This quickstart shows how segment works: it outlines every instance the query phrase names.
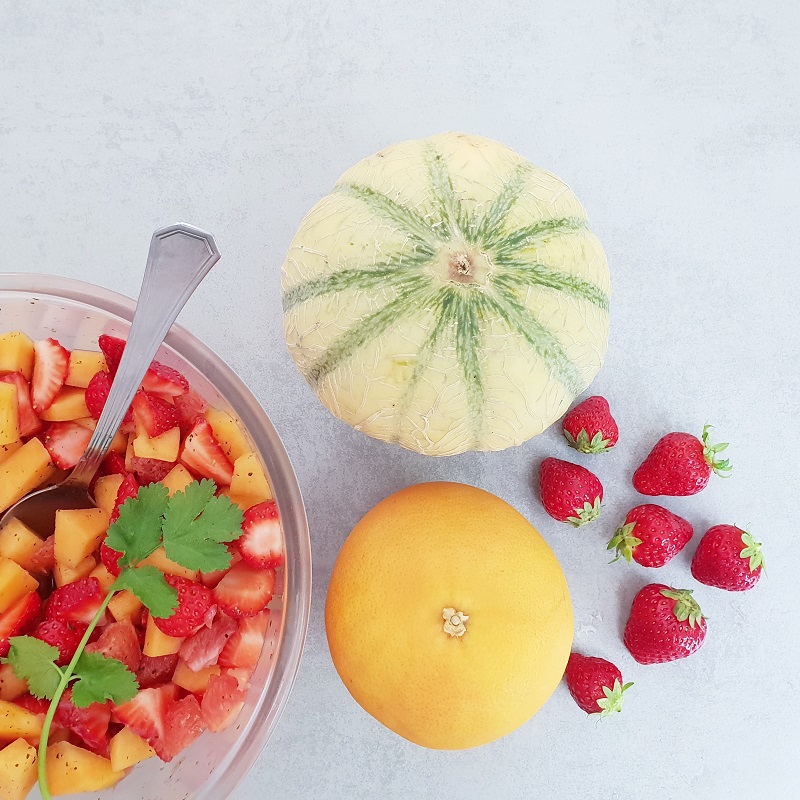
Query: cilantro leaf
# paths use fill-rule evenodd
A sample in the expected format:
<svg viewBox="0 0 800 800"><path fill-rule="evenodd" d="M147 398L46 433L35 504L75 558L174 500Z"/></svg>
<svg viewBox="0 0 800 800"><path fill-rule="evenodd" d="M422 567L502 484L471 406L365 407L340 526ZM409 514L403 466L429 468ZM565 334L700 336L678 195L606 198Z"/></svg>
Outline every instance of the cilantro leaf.
<svg viewBox="0 0 800 800"><path fill-rule="evenodd" d="M78 708L85 708L94 703L103 703L110 699L115 705L127 702L135 697L139 688L135 675L119 660L107 657L99 653L82 652L74 670L77 680L72 687L72 702Z"/></svg>
<svg viewBox="0 0 800 800"><path fill-rule="evenodd" d="M241 509L224 496L214 497L215 485L213 481L204 480L199 483L189 484L184 491L178 492L170 499L163 523L163 534L165 550L168 557L188 569L210 572L230 567L231 555L225 543L239 538L242 534L243 515Z"/></svg>
<svg viewBox="0 0 800 800"><path fill-rule="evenodd" d="M161 534L162 518L167 508L169 496L167 487L160 483L154 483L140 488L136 497L128 500L119 508L119 518L109 527L106 543L109 547L122 553L119 563L121 567L129 566L145 558L161 544Z"/></svg>
<svg viewBox="0 0 800 800"><path fill-rule="evenodd" d="M164 575L159 569L150 565L143 565L135 568L128 567L122 571L112 586L112 590L127 589L137 596L148 609L153 617L162 618L171 616L178 605L177 591L166 582Z"/></svg>
<svg viewBox="0 0 800 800"><path fill-rule="evenodd" d="M55 662L59 658L60 654L57 648L31 636L16 636L9 639L11 645L7 658L2 659L3 663L9 663L17 677L27 681L30 693L39 699L52 699L58 687L63 674Z"/></svg>

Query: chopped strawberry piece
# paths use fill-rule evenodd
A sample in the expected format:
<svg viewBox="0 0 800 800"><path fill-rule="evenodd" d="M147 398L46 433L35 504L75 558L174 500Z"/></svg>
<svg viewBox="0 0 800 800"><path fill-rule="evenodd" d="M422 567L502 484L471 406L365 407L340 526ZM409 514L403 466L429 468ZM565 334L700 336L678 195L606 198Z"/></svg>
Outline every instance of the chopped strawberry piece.
<svg viewBox="0 0 800 800"><path fill-rule="evenodd" d="M132 700L115 708L114 717L132 730L151 745L162 760L169 761L173 755L167 746L165 738L166 728L166 716L170 705L174 703L178 688L174 684L168 683L158 687L141 689Z"/></svg>
<svg viewBox="0 0 800 800"><path fill-rule="evenodd" d="M99 419L109 395L112 383L109 373L104 371L98 371L90 380L86 388L85 395L85 403L91 415L95 420Z"/></svg>
<svg viewBox="0 0 800 800"><path fill-rule="evenodd" d="M201 573L200 578L202 583L206 586L212 589L218 585L221 580L227 573L229 568L234 566L242 561L242 557L238 550L234 546L230 567L228 568L207 573Z"/></svg>
<svg viewBox="0 0 800 800"><path fill-rule="evenodd" d="M248 691L250 686L250 680L254 671L253 669L245 668L224 668L224 674L231 676L236 679L240 689L244 691Z"/></svg>
<svg viewBox="0 0 800 800"><path fill-rule="evenodd" d="M72 469L78 462L86 448L92 435L92 431L72 421L65 422L52 422L45 431L43 442L55 465L61 469Z"/></svg>
<svg viewBox="0 0 800 800"><path fill-rule="evenodd" d="M277 506L274 501L270 500L253 506L245 512L242 527L245 533L235 542L245 562L254 567L259 568L275 567L283 564L283 542Z"/></svg>
<svg viewBox="0 0 800 800"><path fill-rule="evenodd" d="M46 699L39 699L28 693L17 698L13 702L31 713L44 716L49 709L50 701Z"/></svg>
<svg viewBox="0 0 800 800"><path fill-rule="evenodd" d="M21 437L28 437L37 433L42 427L42 422L33 407L29 385L24 376L17 371L0 376L0 381L14 385L16 389L16 395L18 415L19 433Z"/></svg>
<svg viewBox="0 0 800 800"><path fill-rule="evenodd" d="M165 731L164 736L166 749L169 757L165 757L166 754L158 754L163 760L168 761L190 745L202 734L206 727L199 703L194 695L188 695L176 702L170 703L167 707L165 718Z"/></svg>
<svg viewBox="0 0 800 800"><path fill-rule="evenodd" d="M139 490L139 486L133 474L127 473L124 478L118 489L113 510L110 517L110 524L118 520L120 507L128 500L137 496Z"/></svg>
<svg viewBox="0 0 800 800"><path fill-rule="evenodd" d="M56 664L64 667L73 657L88 626L78 623L70 623L59 620L46 620L38 625L31 635L58 649L60 654Z"/></svg>
<svg viewBox="0 0 800 800"><path fill-rule="evenodd" d="M100 548L100 557L101 561L106 568L114 577L118 577L121 571L118 561L122 557L122 553L111 548L103 541Z"/></svg>
<svg viewBox="0 0 800 800"><path fill-rule="evenodd" d="M112 377L116 374L126 342L122 339L106 334L102 334L98 340L98 344L105 358L109 372Z"/></svg>
<svg viewBox="0 0 800 800"><path fill-rule="evenodd" d="M89 624L97 613L105 597L99 581L96 577L86 577L70 583L54 590L48 599L45 608L45 619L50 620L59 620L68 622Z"/></svg>
<svg viewBox="0 0 800 800"><path fill-rule="evenodd" d="M229 674L212 675L207 689L203 696L201 707L203 718L209 729L213 731L221 731L230 725L238 715L244 704L246 692L240 689L237 679Z"/></svg>
<svg viewBox="0 0 800 800"><path fill-rule="evenodd" d="M220 654L218 661L220 668L241 668L253 671L258 663L263 647L270 620L270 612L268 608L252 617L245 617L239 620L237 630L228 641Z"/></svg>
<svg viewBox="0 0 800 800"><path fill-rule="evenodd" d="M253 616L264 610L272 598L275 584L275 569L256 569L245 563L241 563L230 569L213 590L215 598L222 611L231 616L237 618Z"/></svg>
<svg viewBox="0 0 800 800"><path fill-rule="evenodd" d="M223 614L217 614L210 628L204 627L192 636L184 640L180 648L179 655L191 670L197 671L216 664L220 654L229 639L235 632L237 628L235 620Z"/></svg>
<svg viewBox="0 0 800 800"><path fill-rule="evenodd" d="M104 627L97 641L86 646L86 652L96 652L110 658L114 658L120 661L134 673L139 669L142 657L142 653L137 634L133 625L128 621L112 623Z"/></svg>
<svg viewBox="0 0 800 800"><path fill-rule="evenodd" d="M107 475L116 474L120 475L124 477L129 474L125 464L125 460L119 453L112 451L105 458L102 463L101 467L103 474Z"/></svg>
<svg viewBox="0 0 800 800"><path fill-rule="evenodd" d="M81 738L90 749L101 752L105 751L108 745L108 728L111 716L111 707L107 704L94 703L84 708L79 708L74 705L71 698L71 690L67 689L58 704L54 719L57 725L68 729Z"/></svg>
<svg viewBox="0 0 800 800"><path fill-rule="evenodd" d="M141 387L148 392L175 397L185 394L189 389L189 382L179 371L154 360L145 374Z"/></svg>
<svg viewBox="0 0 800 800"><path fill-rule="evenodd" d="M203 625L207 614L214 604L212 591L200 583L176 576L166 575L165 579L169 585L176 589L178 596L178 607L170 617L153 619L154 624L165 634L175 637L186 637L192 635Z"/></svg>
<svg viewBox="0 0 800 800"><path fill-rule="evenodd" d="M136 671L137 680L141 688L147 688L160 685L171 681L173 675L178 661L178 654L172 654L163 656L153 657L142 655L138 669Z"/></svg>
<svg viewBox="0 0 800 800"><path fill-rule="evenodd" d="M34 342L34 352L35 356L31 387L32 404L35 411L41 413L49 408L66 380L69 368L69 353L56 339L51 338Z"/></svg>
<svg viewBox="0 0 800 800"><path fill-rule="evenodd" d="M43 543L32 555L29 561L30 571L34 573L50 573L53 569L55 564L54 549L54 534L51 534Z"/></svg>
<svg viewBox="0 0 800 800"><path fill-rule="evenodd" d="M146 432L149 437L156 437L175 427L179 427L179 414L175 406L159 396L147 391L139 390L135 395L132 404L134 419Z"/></svg>
<svg viewBox="0 0 800 800"><path fill-rule="evenodd" d="M175 466L176 462L169 462L156 459L137 457L134 456L131 460L131 466L140 484L145 485L155 482L162 481L171 470Z"/></svg>
<svg viewBox="0 0 800 800"><path fill-rule="evenodd" d="M7 656L10 646L9 637L24 634L32 625L36 619L41 608L41 600L37 592L30 592L14 602L0 615L0 658Z"/></svg>
<svg viewBox="0 0 800 800"><path fill-rule="evenodd" d="M229 486L233 475L233 466L214 434L210 423L204 418L198 418L192 428L186 436L180 456L181 462L192 472L203 477L213 479L218 485Z"/></svg>
<svg viewBox="0 0 800 800"><path fill-rule="evenodd" d="M191 429L199 417L203 417L208 408L208 404L195 390L190 388L185 394L179 395L174 398L175 407L179 414L179 422L182 436L185 436Z"/></svg>

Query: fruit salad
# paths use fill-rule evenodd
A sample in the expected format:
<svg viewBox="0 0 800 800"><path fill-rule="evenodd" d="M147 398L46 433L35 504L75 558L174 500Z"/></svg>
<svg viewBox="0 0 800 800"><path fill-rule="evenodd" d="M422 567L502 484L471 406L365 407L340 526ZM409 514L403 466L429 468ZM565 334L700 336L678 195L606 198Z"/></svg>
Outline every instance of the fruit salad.
<svg viewBox="0 0 800 800"><path fill-rule="evenodd" d="M54 532L47 537L14 519L0 533L0 799L21 800L38 780L45 796L99 790L115 785L136 764L152 756L168 762L206 731L219 731L231 724L241 710L270 625L270 602L280 588L283 547L279 516L261 463L236 420L227 412L210 407L178 370L153 361L91 489L97 508L58 510ZM126 342L103 334L98 351L68 350L53 338L34 342L21 331L0 334L0 514L32 490L61 479L76 464L87 445L105 403Z"/></svg>

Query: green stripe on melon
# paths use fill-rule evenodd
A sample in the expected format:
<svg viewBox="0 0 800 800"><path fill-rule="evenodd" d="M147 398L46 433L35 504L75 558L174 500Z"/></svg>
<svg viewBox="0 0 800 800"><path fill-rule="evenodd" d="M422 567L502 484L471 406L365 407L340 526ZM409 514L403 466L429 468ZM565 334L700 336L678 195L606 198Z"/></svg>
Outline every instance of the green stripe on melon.
<svg viewBox="0 0 800 800"><path fill-rule="evenodd" d="M441 456L470 450L496 450L523 442L559 418L600 369L607 345L610 282L603 248L588 226L585 213L569 187L503 145L473 135L448 134L401 144L363 160L342 176L333 191L309 212L296 235L283 268L284 329L291 355L323 403L336 415L367 434L425 453Z"/></svg>

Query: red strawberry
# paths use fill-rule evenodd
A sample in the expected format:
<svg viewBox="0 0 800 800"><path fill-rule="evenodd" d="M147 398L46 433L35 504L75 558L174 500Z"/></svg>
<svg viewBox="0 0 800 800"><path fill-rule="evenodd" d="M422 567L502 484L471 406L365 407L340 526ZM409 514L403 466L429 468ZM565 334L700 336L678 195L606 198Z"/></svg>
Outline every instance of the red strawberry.
<svg viewBox="0 0 800 800"><path fill-rule="evenodd" d="M118 561L122 557L122 553L111 548L103 541L100 548L100 558L102 563L106 568L114 577L118 577L121 571Z"/></svg>
<svg viewBox="0 0 800 800"><path fill-rule="evenodd" d="M696 651L703 643L706 633L706 621L697 602L692 596L692 590L675 589L662 584L649 584L642 588L634 599L624 633L624 643L636 661L643 664L663 663L686 657Z"/></svg>
<svg viewBox="0 0 800 800"><path fill-rule="evenodd" d="M629 563L632 558L638 563L646 567L661 567L683 549L693 536L693 528L685 519L656 504L644 504L635 507L628 512L623 525L616 532L609 542L607 550L616 550L616 556L612 562L624 557Z"/></svg>
<svg viewBox="0 0 800 800"><path fill-rule="evenodd" d="M620 670L613 663L601 658L589 657L573 652L570 656L565 674L565 679L570 693L580 708L589 714L599 713L601 718L622 710L625 691L634 684L630 683L623 684Z"/></svg>
<svg viewBox="0 0 800 800"><path fill-rule="evenodd" d="M178 661L178 654L167 655L155 657L142 655L138 669L136 671L137 681L141 689L157 686L171 681L173 675Z"/></svg>
<svg viewBox="0 0 800 800"><path fill-rule="evenodd" d="M599 453L606 452L617 444L619 436L618 426L611 413L607 400L600 396L592 396L583 401L568 412L564 418L562 427L564 435L569 445L583 453Z"/></svg>
<svg viewBox="0 0 800 800"><path fill-rule="evenodd" d="M143 427L149 437L156 437L179 425L179 413L174 406L161 397L140 389L135 395L132 404L134 419L136 423Z"/></svg>
<svg viewBox="0 0 800 800"><path fill-rule="evenodd" d="M192 472L203 477L212 479L220 486L229 486L233 475L233 466L214 434L210 423L204 418L198 418L190 431L186 436L180 456L181 462Z"/></svg>
<svg viewBox="0 0 800 800"><path fill-rule="evenodd" d="M243 562L230 569L213 590L214 596L221 610L231 616L237 618L253 616L264 610L272 598L275 584L275 569L256 569Z"/></svg>
<svg viewBox="0 0 800 800"><path fill-rule="evenodd" d="M117 474L124 477L129 474L125 464L125 460L119 453L112 451L106 456L101 465L103 475Z"/></svg>
<svg viewBox="0 0 800 800"><path fill-rule="evenodd" d="M14 602L0 615L0 658L7 656L10 646L9 637L24 634L38 616L41 606L41 600L37 592L30 592Z"/></svg>
<svg viewBox="0 0 800 800"><path fill-rule="evenodd" d="M141 689L132 700L115 708L114 715L117 720L127 726L150 744L162 760L169 761L174 755L168 747L166 741L166 718L169 707L175 702L177 687L170 682L158 687Z"/></svg>
<svg viewBox="0 0 800 800"><path fill-rule="evenodd" d="M760 541L756 542L750 533L732 525L723 525L712 527L704 534L694 555L691 566L692 575L701 583L730 591L743 591L753 588L760 578L764 562Z"/></svg>
<svg viewBox="0 0 800 800"><path fill-rule="evenodd" d="M182 436L185 436L191 429L195 423L198 417L202 417L208 409L208 404L195 390L190 388L185 394L179 395L174 398L175 407L178 411L179 415L179 422Z"/></svg>
<svg viewBox="0 0 800 800"><path fill-rule="evenodd" d="M98 343L99 347L103 354L108 367L108 371L112 377L116 374L124 349L126 343L123 339L105 334L99 336Z"/></svg>
<svg viewBox="0 0 800 800"><path fill-rule="evenodd" d="M242 528L245 533L235 541L244 561L255 568L263 568L280 566L283 562L283 547L282 536L277 506L274 501L270 500L253 506L244 513Z"/></svg>
<svg viewBox="0 0 800 800"><path fill-rule="evenodd" d="M242 618L238 622L238 629L230 638L221 652L218 661L219 665L224 668L243 668L252 673L258 663L263 647L270 620L270 611L268 609L254 616Z"/></svg>
<svg viewBox="0 0 800 800"><path fill-rule="evenodd" d="M15 704L35 714L43 716L46 715L50 705L50 701L46 699L40 699L35 697L29 693L27 693L13 700Z"/></svg>
<svg viewBox="0 0 800 800"><path fill-rule="evenodd" d="M48 538L44 540L43 544L34 551L29 561L29 566L32 573L51 573L55 565L54 550L54 534L51 534Z"/></svg>
<svg viewBox="0 0 800 800"><path fill-rule="evenodd" d="M185 394L189 388L188 381L179 371L153 360L143 379L142 388L146 391L174 397Z"/></svg>
<svg viewBox="0 0 800 800"><path fill-rule="evenodd" d="M214 604L212 591L200 583L176 576L166 575L165 579L169 585L176 589L178 596L178 606L172 615L166 618L153 618L153 622L161 631L170 636L183 638L192 635L204 622L204 618Z"/></svg>
<svg viewBox="0 0 800 800"><path fill-rule="evenodd" d="M544 508L550 516L559 521L568 522L577 527L596 519L600 513L603 496L603 488L598 478L588 470L581 466L555 458L546 458L541 464L539 477L541 497Z"/></svg>
<svg viewBox="0 0 800 800"><path fill-rule="evenodd" d="M115 504L110 517L110 523L114 523L119 518L119 509L128 500L134 498L138 495L139 486L134 476L129 473L124 477L118 489L115 500Z"/></svg>
<svg viewBox="0 0 800 800"><path fill-rule="evenodd" d="M108 728L111 716L111 707L106 704L94 703L84 708L79 708L74 705L71 698L71 690L67 689L58 704L54 719L56 724L68 729L81 738L90 749L95 751L104 752L108 745Z"/></svg>
<svg viewBox="0 0 800 800"><path fill-rule="evenodd" d="M51 422L45 432L43 442L55 465L61 469L72 469L78 462L86 448L92 435L92 431L72 421L65 422Z"/></svg>
<svg viewBox="0 0 800 800"><path fill-rule="evenodd" d="M60 654L56 664L63 667L68 664L74 655L88 626L78 623L69 623L59 620L46 620L38 625L31 635L58 649Z"/></svg>
<svg viewBox="0 0 800 800"><path fill-rule="evenodd" d="M196 697L190 694L175 702L168 705L165 718L165 729L164 742L166 753L159 754L162 760L168 761L194 742L203 732L207 727L202 715L200 705Z"/></svg>
<svg viewBox="0 0 800 800"><path fill-rule="evenodd" d="M135 456L131 458L131 466L138 480L141 485L147 485L154 482L162 481L166 476L174 467L177 462L168 462L155 459L138 457Z"/></svg>
<svg viewBox="0 0 800 800"><path fill-rule="evenodd" d="M91 415L95 420L99 419L109 395L112 383L111 379L108 373L104 371L98 371L91 378L86 388L85 395L85 403Z"/></svg>
<svg viewBox="0 0 800 800"><path fill-rule="evenodd" d="M200 578L201 582L206 586L213 589L218 584L228 571L228 569L243 561L241 554L239 553L234 544L234 549L232 555L230 567L228 568L207 573L201 573Z"/></svg>
<svg viewBox="0 0 800 800"><path fill-rule="evenodd" d="M65 382L68 374L70 353L55 339L50 338L35 342L34 347L35 358L31 386L32 405L35 411L40 414L51 406L53 401Z"/></svg>
<svg viewBox="0 0 800 800"><path fill-rule="evenodd" d="M223 730L234 721L243 707L246 696L246 692L240 689L237 679L233 675L222 674L211 676L207 690L203 696L201 707L203 719L211 731L219 731Z"/></svg>
<svg viewBox="0 0 800 800"><path fill-rule="evenodd" d="M696 494L706 486L712 471L726 478L732 469L728 459L721 459L717 456L728 447L727 443L712 445L708 443L708 433L712 426L705 424L702 435L702 441L689 433L670 433L660 439L632 477L634 488L642 494L653 496L659 495L684 496Z"/></svg>
<svg viewBox="0 0 800 800"><path fill-rule="evenodd" d="M70 583L54 590L48 599L45 608L45 619L50 620L60 620L66 622L89 624L96 614L105 597L99 581L96 577L87 577Z"/></svg>
<svg viewBox="0 0 800 800"><path fill-rule="evenodd" d="M89 644L86 648L86 652L97 652L107 657L116 659L120 661L134 673L140 667L142 655L138 637L134 626L129 622L115 622L104 627L101 634L96 642Z"/></svg>
<svg viewBox="0 0 800 800"><path fill-rule="evenodd" d="M216 664L220 654L228 641L237 629L236 621L223 614L217 614L210 628L204 627L192 636L184 640L180 648L179 655L191 670L197 671Z"/></svg>
<svg viewBox="0 0 800 800"><path fill-rule="evenodd" d="M0 376L0 381L14 385L16 389L16 396L18 413L19 433L21 437L28 437L37 433L42 427L42 422L33 408L29 385L24 376L17 371Z"/></svg>

